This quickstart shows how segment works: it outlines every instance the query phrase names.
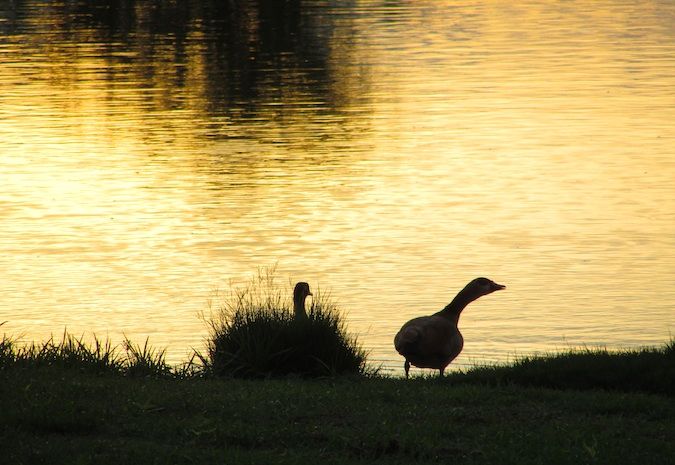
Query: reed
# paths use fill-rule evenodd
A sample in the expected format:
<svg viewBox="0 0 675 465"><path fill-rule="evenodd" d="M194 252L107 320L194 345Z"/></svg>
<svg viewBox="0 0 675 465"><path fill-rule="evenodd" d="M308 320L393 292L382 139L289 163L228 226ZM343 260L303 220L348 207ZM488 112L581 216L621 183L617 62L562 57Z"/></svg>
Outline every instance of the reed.
<svg viewBox="0 0 675 465"><path fill-rule="evenodd" d="M291 300L286 291L274 285L273 271L260 271L245 287L231 290L229 297L224 300L216 315L207 321L210 331L207 347L208 354L203 360L207 371L219 376L259 378L293 375L305 377L316 377L349 374L365 374L368 370L366 366L366 353L359 344L356 338L347 332L343 315L329 297L317 292L307 313L307 318L294 318L290 304Z"/></svg>

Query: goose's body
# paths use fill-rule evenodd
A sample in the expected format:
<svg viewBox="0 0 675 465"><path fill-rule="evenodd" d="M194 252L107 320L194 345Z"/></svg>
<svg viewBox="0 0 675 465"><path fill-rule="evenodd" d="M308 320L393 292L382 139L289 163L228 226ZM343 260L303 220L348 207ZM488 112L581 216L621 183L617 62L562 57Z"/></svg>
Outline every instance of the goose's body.
<svg viewBox="0 0 675 465"><path fill-rule="evenodd" d="M463 348L464 340L456 325L450 319L437 315L417 317L409 321L401 328L395 339L395 346L398 352L406 358L405 368L407 377L410 364L420 368L431 368L443 371L450 362L457 357Z"/></svg>
<svg viewBox="0 0 675 465"><path fill-rule="evenodd" d="M294 310L294 314L295 318L307 318L307 314L305 308L305 303L306 297L312 295L308 283L304 282L298 282L295 287L293 297Z"/></svg>
<svg viewBox="0 0 675 465"><path fill-rule="evenodd" d="M486 278L476 278L468 284L457 295L444 309L432 315L419 317L413 319L404 324L395 337L394 344L398 353L405 357L404 370L408 378L410 364L420 368L429 368L438 369L442 377L445 369L461 352L464 344L463 337L457 326L461 312L469 303L480 297L505 288L505 286L496 283Z"/></svg>

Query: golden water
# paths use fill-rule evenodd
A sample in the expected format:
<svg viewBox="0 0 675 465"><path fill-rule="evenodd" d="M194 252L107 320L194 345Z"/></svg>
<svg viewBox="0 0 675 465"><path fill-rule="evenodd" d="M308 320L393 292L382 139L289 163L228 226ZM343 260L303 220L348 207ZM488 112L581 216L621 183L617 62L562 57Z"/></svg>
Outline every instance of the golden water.
<svg viewBox="0 0 675 465"><path fill-rule="evenodd" d="M4 332L37 341L65 330L120 340L122 335L168 349L171 362L185 360L191 347L201 348L208 330L198 317L215 291L246 280L258 267L276 264L279 284L301 279L330 293L348 315L349 327L370 351L372 361L399 370L402 361L392 348L393 335L406 319L441 309L467 281L482 274L508 287L469 306L459 322L467 343L456 367L584 344L614 348L666 342L675 326L675 3L667 0L638 2L524 2L513 5L502 1L330 2L240 2L238 9L206 1L133 5L120 11L105 9L105 2L41 2L37 0L0 5L0 321Z"/></svg>

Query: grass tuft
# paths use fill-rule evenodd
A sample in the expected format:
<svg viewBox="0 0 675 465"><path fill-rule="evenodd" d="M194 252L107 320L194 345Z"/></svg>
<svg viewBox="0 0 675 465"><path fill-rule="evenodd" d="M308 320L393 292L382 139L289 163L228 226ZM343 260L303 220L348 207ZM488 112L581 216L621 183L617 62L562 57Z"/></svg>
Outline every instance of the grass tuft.
<svg viewBox="0 0 675 465"><path fill-rule="evenodd" d="M208 356L203 358L207 368L214 375L236 377L259 378L291 375L298 375L304 377L316 377L366 373L366 352L360 347L356 338L348 334L342 314L329 297L317 292L313 299L306 318L295 318L290 306L291 298L287 293L274 285L273 271L261 271L243 289L233 289L215 316L209 321L210 335L207 344Z"/></svg>
<svg viewBox="0 0 675 465"><path fill-rule="evenodd" d="M126 338L122 345L124 352L120 351L119 346L113 346L109 339L102 340L93 335L93 342L86 342L83 337L76 337L65 332L59 342L52 337L45 342L22 345L6 335L0 339L0 371L12 368L37 368L50 367L58 369L74 369L80 372L93 374L112 373L135 377L147 376L154 377L168 377L172 376L185 377L196 374L197 370L193 367L188 367L189 363L184 366L174 369L165 362L165 350L157 350L149 347L147 338L143 346L135 344Z"/></svg>
<svg viewBox="0 0 675 465"><path fill-rule="evenodd" d="M611 352L605 349L577 349L561 354L552 354L523 358L508 366L488 366L474 368L465 373L457 373L450 375L450 381L492 385L507 385L511 384L532 387L579 390L598 389L631 392L644 392L675 396L675 339L661 347L650 347L620 352Z"/></svg>
<svg viewBox="0 0 675 465"><path fill-rule="evenodd" d="M95 336L92 343L85 342L83 337L78 338L64 331L61 341L56 341L53 336L47 341L43 343L33 343L23 346L17 344L15 340L4 335L0 343L0 370L12 366L27 368L40 367L76 368L81 371L91 372L120 371L124 368L124 359L118 352L117 348L112 345L109 340L101 340Z"/></svg>
<svg viewBox="0 0 675 465"><path fill-rule="evenodd" d="M165 362L166 349L157 350L148 346L149 339L147 337L143 346L135 344L126 337L123 343L126 354L126 361L124 369L125 373L130 376L138 376L145 377L156 376L154 377L168 376L172 374L172 368Z"/></svg>

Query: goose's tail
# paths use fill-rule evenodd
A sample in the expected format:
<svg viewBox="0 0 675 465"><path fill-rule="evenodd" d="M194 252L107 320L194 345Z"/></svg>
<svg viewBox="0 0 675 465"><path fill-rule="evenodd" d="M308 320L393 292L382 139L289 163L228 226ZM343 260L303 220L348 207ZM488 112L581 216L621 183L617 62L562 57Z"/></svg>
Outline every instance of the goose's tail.
<svg viewBox="0 0 675 465"><path fill-rule="evenodd" d="M409 326L401 329L396 335L394 339L394 344L395 348L399 354L404 355L413 351L421 337L421 333L420 329L413 326Z"/></svg>

